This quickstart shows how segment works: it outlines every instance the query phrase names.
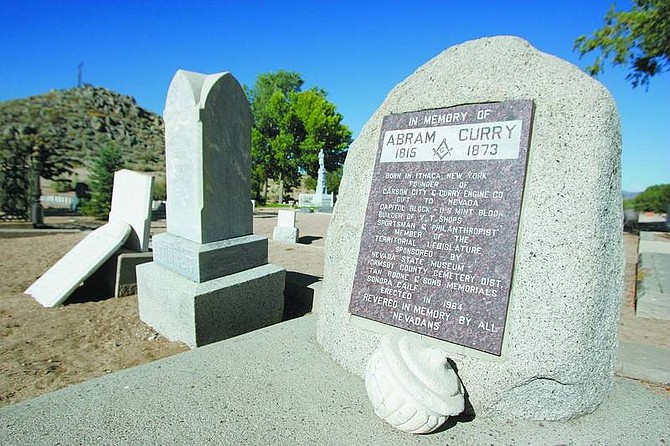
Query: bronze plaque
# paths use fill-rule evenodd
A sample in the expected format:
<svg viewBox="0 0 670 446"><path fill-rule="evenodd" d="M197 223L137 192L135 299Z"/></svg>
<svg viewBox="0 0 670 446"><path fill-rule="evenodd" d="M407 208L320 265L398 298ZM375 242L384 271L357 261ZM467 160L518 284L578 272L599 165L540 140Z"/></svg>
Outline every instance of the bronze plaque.
<svg viewBox="0 0 670 446"><path fill-rule="evenodd" d="M352 314L499 356L502 348L513 268L520 210L523 192L533 111L532 100L467 105L386 116L382 126L349 310Z"/></svg>

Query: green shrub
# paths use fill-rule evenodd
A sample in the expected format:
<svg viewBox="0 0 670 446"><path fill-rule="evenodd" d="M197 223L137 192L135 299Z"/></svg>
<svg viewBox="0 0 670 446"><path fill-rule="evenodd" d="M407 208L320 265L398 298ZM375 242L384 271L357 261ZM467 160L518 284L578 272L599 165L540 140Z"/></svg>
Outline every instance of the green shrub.
<svg viewBox="0 0 670 446"><path fill-rule="evenodd" d="M53 187L56 192L61 193L69 192L74 190L72 181L68 179L62 178L58 178L60 179L55 179L53 183Z"/></svg>
<svg viewBox="0 0 670 446"><path fill-rule="evenodd" d="M153 187L153 200L167 200L166 186L166 182L164 178L155 177Z"/></svg>
<svg viewBox="0 0 670 446"><path fill-rule="evenodd" d="M641 212L653 212L661 214L666 212L670 203L670 184L662 184L660 185L654 185L649 187L643 192L638 195L633 199L624 201L624 208L631 208Z"/></svg>

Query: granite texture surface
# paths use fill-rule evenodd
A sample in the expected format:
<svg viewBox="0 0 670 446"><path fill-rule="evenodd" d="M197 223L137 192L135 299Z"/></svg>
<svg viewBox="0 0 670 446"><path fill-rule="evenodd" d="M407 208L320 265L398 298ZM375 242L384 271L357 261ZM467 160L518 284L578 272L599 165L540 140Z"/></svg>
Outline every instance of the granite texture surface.
<svg viewBox="0 0 670 446"><path fill-rule="evenodd" d="M570 445L615 446L668 444L670 437L667 415L670 411L670 398L635 381L617 378L607 399L594 413L566 422L530 421L480 417L451 417L446 428L429 435L412 435L396 430L374 415L362 380L344 370L327 355L315 339L316 316L310 315L144 365L114 373L0 409L0 445L102 444L109 445L192 445L196 444L295 445L520 445Z"/></svg>
<svg viewBox="0 0 670 446"><path fill-rule="evenodd" d="M266 264L268 251L267 238L253 234L204 244L197 243L169 233L155 235L153 241L154 261L163 267L179 274L195 282L203 282Z"/></svg>
<svg viewBox="0 0 670 446"><path fill-rule="evenodd" d="M155 262L151 262L137 266L138 298L140 319L171 340L179 340L194 348L261 328L281 321L284 307L285 270L273 264L268 264L205 282L197 283L162 267Z"/></svg>
<svg viewBox="0 0 670 446"><path fill-rule="evenodd" d="M482 354L451 343L436 341L454 362L474 413L515 419L562 420L592 412L607 396L612 384L623 277L622 211L620 191L620 126L616 106L608 90L577 67L548 54L541 53L524 40L513 37L493 37L468 42L447 49L394 88L364 127L349 150L338 200L328 232L318 340L335 360L362 378L368 360L379 345L382 334L399 330L379 323L362 327L348 311L383 117L387 115L466 104L527 99L533 100L535 107L504 342L501 357Z"/></svg>

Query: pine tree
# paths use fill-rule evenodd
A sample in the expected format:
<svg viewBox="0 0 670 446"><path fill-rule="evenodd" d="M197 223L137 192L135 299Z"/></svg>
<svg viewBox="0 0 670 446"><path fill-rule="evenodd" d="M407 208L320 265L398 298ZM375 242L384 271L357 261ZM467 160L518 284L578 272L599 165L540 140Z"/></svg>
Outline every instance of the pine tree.
<svg viewBox="0 0 670 446"><path fill-rule="evenodd" d="M90 199L86 201L82 207L84 213L104 220L108 219L111 207L114 172L123 168L124 164L122 154L118 146L111 142L102 148L92 163L90 178Z"/></svg>

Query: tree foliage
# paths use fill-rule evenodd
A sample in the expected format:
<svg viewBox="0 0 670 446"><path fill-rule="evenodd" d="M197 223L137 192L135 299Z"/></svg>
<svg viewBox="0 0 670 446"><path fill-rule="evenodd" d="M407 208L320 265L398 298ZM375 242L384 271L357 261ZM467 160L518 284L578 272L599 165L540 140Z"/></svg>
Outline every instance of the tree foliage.
<svg viewBox="0 0 670 446"><path fill-rule="evenodd" d="M252 180L255 196L259 199L262 189L266 191L267 181L271 179L279 182L281 186L289 188L297 186L300 181L300 170L305 171L314 176L318 171L318 152L324 150L327 170L334 170L343 163L351 138L351 132L342 122L342 115L337 112L335 106L326 99L326 91L317 88L301 91L303 81L298 73L281 71L259 75L252 89L246 88L255 122L252 132Z"/></svg>
<svg viewBox="0 0 670 446"><path fill-rule="evenodd" d="M54 179L59 176L71 172L72 160L68 155L69 147L58 142L58 129L48 125L44 128L40 127L40 123L56 121L63 118L55 117L43 118L36 121L38 125L16 126L5 127L0 140L0 191L3 212L10 215L25 217L32 202L38 202L41 194L39 183L39 178Z"/></svg>
<svg viewBox="0 0 670 446"><path fill-rule="evenodd" d="M626 200L625 207L634 209L640 212L653 212L661 214L667 212L670 202L670 184L652 185L651 186L631 200Z"/></svg>
<svg viewBox="0 0 670 446"><path fill-rule="evenodd" d="M82 208L84 213L100 219L107 219L111 208L112 193L114 173L124 167L124 162L121 151L118 146L112 143L109 143L102 147L98 155L93 161L89 178L90 186L90 198L84 204Z"/></svg>
<svg viewBox="0 0 670 446"><path fill-rule="evenodd" d="M326 183L327 191L336 195L339 193L339 187L342 179L343 173L343 166L339 166L336 170L327 172L326 179Z"/></svg>
<svg viewBox="0 0 670 446"><path fill-rule="evenodd" d="M30 171L27 154L22 144L20 144L20 137L17 128L6 129L2 136L2 143L0 146L0 207L3 213L9 216L18 218L27 219L30 206L29 190L30 184Z"/></svg>
<svg viewBox="0 0 670 446"><path fill-rule="evenodd" d="M574 47L582 56L598 49L600 53L592 64L585 69L592 75L596 75L602 72L605 60L611 58L613 65L629 65L629 73L626 78L635 87L642 84L648 88L650 78L670 69L670 2L666 0L633 0L633 8L629 11L616 11L613 4L605 16L605 25L594 32L593 36L589 37L582 35L575 40Z"/></svg>

